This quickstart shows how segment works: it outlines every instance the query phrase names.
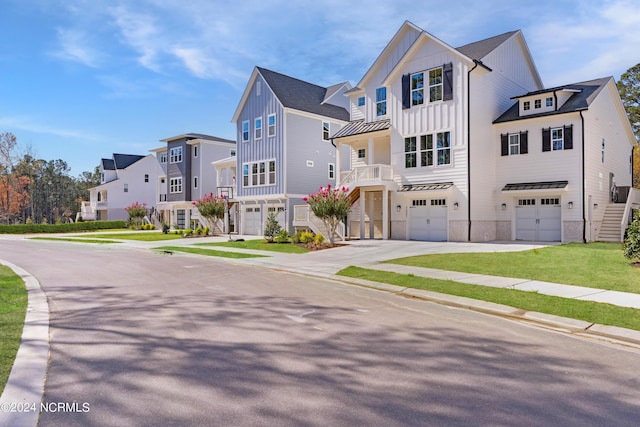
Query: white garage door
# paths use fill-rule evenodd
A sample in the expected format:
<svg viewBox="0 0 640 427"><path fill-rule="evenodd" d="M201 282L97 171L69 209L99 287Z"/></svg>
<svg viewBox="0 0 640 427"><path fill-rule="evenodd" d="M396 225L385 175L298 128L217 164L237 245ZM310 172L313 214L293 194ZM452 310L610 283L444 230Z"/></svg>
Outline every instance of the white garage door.
<svg viewBox="0 0 640 427"><path fill-rule="evenodd" d="M276 213L276 219L281 228L285 228L285 213L284 206L279 206L275 207L271 206L273 207L268 207L268 214L275 213Z"/></svg>
<svg viewBox="0 0 640 427"><path fill-rule="evenodd" d="M541 241L561 241L561 207L559 198L542 198L538 199L519 199L516 208L516 240Z"/></svg>
<svg viewBox="0 0 640 427"><path fill-rule="evenodd" d="M436 241L447 241L447 208L445 199L414 199L409 209L409 239L413 240Z"/></svg>
<svg viewBox="0 0 640 427"><path fill-rule="evenodd" d="M254 207L245 207L244 216L244 229L242 230L242 234L251 235L262 235L261 224L261 208L256 206Z"/></svg>

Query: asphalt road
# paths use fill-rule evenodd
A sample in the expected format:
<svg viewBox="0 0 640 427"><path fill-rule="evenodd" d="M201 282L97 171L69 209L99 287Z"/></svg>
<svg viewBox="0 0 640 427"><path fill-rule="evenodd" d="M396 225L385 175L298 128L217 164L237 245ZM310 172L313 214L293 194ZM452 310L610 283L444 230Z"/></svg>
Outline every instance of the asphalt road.
<svg viewBox="0 0 640 427"><path fill-rule="evenodd" d="M21 266L37 277L49 299L51 351L44 402L77 402L81 411L41 413L40 426L207 425L298 426L385 425L599 426L638 425L640 418L640 351L629 349L494 317L329 281L202 257L160 254L145 250L113 246L42 241L0 240L0 258Z"/></svg>

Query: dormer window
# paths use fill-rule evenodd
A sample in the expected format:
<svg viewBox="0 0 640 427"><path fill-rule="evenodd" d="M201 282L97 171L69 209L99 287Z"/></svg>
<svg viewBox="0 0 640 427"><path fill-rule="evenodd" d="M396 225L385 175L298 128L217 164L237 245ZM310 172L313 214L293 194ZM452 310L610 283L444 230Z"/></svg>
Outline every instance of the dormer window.
<svg viewBox="0 0 640 427"><path fill-rule="evenodd" d="M541 99L536 99L534 102L534 108L537 109L541 108Z"/></svg>
<svg viewBox="0 0 640 427"><path fill-rule="evenodd" d="M547 97L546 100L546 107L553 107L553 98L551 97Z"/></svg>
<svg viewBox="0 0 640 427"><path fill-rule="evenodd" d="M530 101L524 101L523 104L523 110L526 111L530 110Z"/></svg>
<svg viewBox="0 0 640 427"><path fill-rule="evenodd" d="M357 106L360 107L364 106L365 104L365 97L363 96L357 98Z"/></svg>

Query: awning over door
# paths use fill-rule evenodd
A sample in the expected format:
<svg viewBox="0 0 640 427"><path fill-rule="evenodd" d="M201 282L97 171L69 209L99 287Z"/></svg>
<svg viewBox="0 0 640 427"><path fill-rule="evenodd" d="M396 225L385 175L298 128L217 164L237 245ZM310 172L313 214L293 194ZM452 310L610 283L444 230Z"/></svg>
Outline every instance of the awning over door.
<svg viewBox="0 0 640 427"><path fill-rule="evenodd" d="M454 185L453 182L444 182L442 183L433 183L415 184L411 184L403 185L397 192L420 191L427 191L446 190L450 188Z"/></svg>
<svg viewBox="0 0 640 427"><path fill-rule="evenodd" d="M511 183L507 184L503 187L502 191L544 190L557 189L564 189L568 185L568 181L550 181L546 182L542 182L520 183Z"/></svg>

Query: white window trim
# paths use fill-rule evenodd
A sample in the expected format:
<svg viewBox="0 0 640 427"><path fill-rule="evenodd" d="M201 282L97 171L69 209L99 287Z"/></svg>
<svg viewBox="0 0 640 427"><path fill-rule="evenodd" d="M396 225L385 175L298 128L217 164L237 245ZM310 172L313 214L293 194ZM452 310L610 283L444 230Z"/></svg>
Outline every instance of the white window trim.
<svg viewBox="0 0 640 427"><path fill-rule="evenodd" d="M556 128L551 128L550 131L550 137L551 151L560 151L564 150L564 128L562 127L558 127ZM554 138L554 131L558 131L558 129L561 133L563 135L559 138ZM558 143L559 141L560 147L561 148L556 148L556 143Z"/></svg>
<svg viewBox="0 0 640 427"><path fill-rule="evenodd" d="M520 153L520 133L511 133L513 134L508 134L508 149L509 147L508 154L509 156L514 155L519 155ZM513 149L517 150L517 152L512 152Z"/></svg>
<svg viewBox="0 0 640 427"><path fill-rule="evenodd" d="M175 164L173 163L178 163L182 162L183 156L183 151L181 146L179 147L174 147L170 149L170 154L169 159L170 163Z"/></svg>
<svg viewBox="0 0 640 427"><path fill-rule="evenodd" d="M272 186L276 184L276 175L277 171L276 158L268 159L243 163L242 168L242 181L244 187L259 187ZM274 167L273 178L271 175L270 166L273 161ZM264 183L260 184L260 177L261 173L264 173L263 180ZM261 172L260 165L264 165L264 172ZM245 183L244 176L248 176L246 185ZM244 174L245 170L245 166L248 173L247 175ZM254 174L256 184L253 184L254 180ZM254 170L254 165L255 167L255 173Z"/></svg>
<svg viewBox="0 0 640 427"><path fill-rule="evenodd" d="M172 194L182 193L182 177L177 177L179 178L170 178L169 183L169 187L171 195Z"/></svg>
<svg viewBox="0 0 640 427"><path fill-rule="evenodd" d="M194 189L198 189L198 177L196 176L194 176L193 183L193 187Z"/></svg>
<svg viewBox="0 0 640 427"><path fill-rule="evenodd" d="M453 148L451 143L452 137L452 133L449 129L440 131L416 135L409 135L403 138L403 164L405 169L424 168L452 167L452 156ZM438 134L445 134L449 132L449 147L438 148ZM449 150L449 163L444 163L440 164L438 155L440 151L445 151ZM432 153L432 165L422 164L422 153L426 153ZM406 151L406 139L415 137L415 150ZM415 155L415 166L407 166L406 159L406 154L411 154ZM428 136L431 136L432 148L427 148L426 140ZM422 149L422 138L425 137L425 149Z"/></svg>
<svg viewBox="0 0 640 427"><path fill-rule="evenodd" d="M335 163L328 163L328 179L333 180L335 179Z"/></svg>
<svg viewBox="0 0 640 427"><path fill-rule="evenodd" d="M381 86L383 87L376 88L376 117L383 117L387 115L387 91L385 86ZM381 89L385 89L384 98L379 100L378 97L378 91ZM378 112L378 106L384 104L384 113L380 114Z"/></svg>
<svg viewBox="0 0 640 427"><path fill-rule="evenodd" d="M272 137L276 136L276 114L269 114L267 117L267 125L268 131L267 133L268 137ZM273 126L269 123L271 118L273 118Z"/></svg>
<svg viewBox="0 0 640 427"><path fill-rule="evenodd" d="M250 122L248 121L243 121L242 123L241 134L241 138L242 142L248 142L250 138L249 134L250 130ZM246 126L246 130L245 132L245 128Z"/></svg>
<svg viewBox="0 0 640 427"><path fill-rule="evenodd" d="M254 140L258 140L262 139L262 129L263 127L262 116L261 116L254 119ZM259 128L258 126L259 123Z"/></svg>
<svg viewBox="0 0 640 427"><path fill-rule="evenodd" d="M444 72L443 67L436 67L427 71L428 76L429 74L429 79L426 83L429 91L429 101L430 103L443 101L444 93L444 86L443 82L444 78ZM430 76L431 72L436 70L440 70L440 82L432 85ZM431 100L431 92L432 88L437 88L435 87L440 87L440 99Z"/></svg>
<svg viewBox="0 0 640 427"><path fill-rule="evenodd" d="M415 106L424 105L425 103L425 73L426 72L423 71L419 72L410 74L410 88L411 106ZM421 74L422 76L422 87L414 89L413 86L413 77ZM414 103L414 95L413 97L414 92L421 92L422 94L422 102L420 103Z"/></svg>
<svg viewBox="0 0 640 427"><path fill-rule="evenodd" d="M166 164L168 160L168 154L165 150L164 152L159 153L159 162L162 164Z"/></svg>
<svg viewBox="0 0 640 427"><path fill-rule="evenodd" d="M199 150L199 145L195 144L197 145L193 145L193 156L194 158L198 158Z"/></svg>
<svg viewBox="0 0 640 427"><path fill-rule="evenodd" d="M329 141L330 139L330 122L324 121L322 123L322 140L325 141Z"/></svg>

